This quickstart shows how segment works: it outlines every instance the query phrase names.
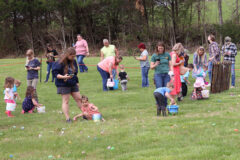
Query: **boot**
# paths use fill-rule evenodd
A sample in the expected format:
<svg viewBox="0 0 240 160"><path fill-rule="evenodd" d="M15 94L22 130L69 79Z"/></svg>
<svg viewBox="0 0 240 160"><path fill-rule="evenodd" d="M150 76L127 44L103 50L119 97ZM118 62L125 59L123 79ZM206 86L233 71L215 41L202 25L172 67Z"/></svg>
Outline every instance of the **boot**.
<svg viewBox="0 0 240 160"><path fill-rule="evenodd" d="M160 116L161 112L161 110L157 108L157 116Z"/></svg>
<svg viewBox="0 0 240 160"><path fill-rule="evenodd" d="M11 111L7 111L8 118L9 117L14 117L11 113Z"/></svg>
<svg viewBox="0 0 240 160"><path fill-rule="evenodd" d="M165 110L162 110L163 116L164 117L166 117L167 116L166 112L166 108Z"/></svg>

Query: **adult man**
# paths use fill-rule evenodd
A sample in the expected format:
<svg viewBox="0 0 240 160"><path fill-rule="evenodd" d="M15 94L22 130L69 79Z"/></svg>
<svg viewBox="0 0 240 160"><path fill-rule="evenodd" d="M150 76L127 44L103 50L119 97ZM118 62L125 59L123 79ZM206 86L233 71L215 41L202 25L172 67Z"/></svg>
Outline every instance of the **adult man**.
<svg viewBox="0 0 240 160"><path fill-rule="evenodd" d="M210 83L211 83L212 77L212 71L213 63L216 62L220 62L221 58L220 50L218 46L218 44L219 43L215 42L215 36L213 35L209 35L208 38L209 44L210 42L209 49L209 56L208 71Z"/></svg>
<svg viewBox="0 0 240 160"><path fill-rule="evenodd" d="M237 48L235 44L231 42L231 38L227 36L226 38L225 36L225 43L222 48L222 54L224 57L224 61L230 61L232 63L231 72L232 77L231 84L231 88L234 88L235 86L235 57L237 54Z"/></svg>

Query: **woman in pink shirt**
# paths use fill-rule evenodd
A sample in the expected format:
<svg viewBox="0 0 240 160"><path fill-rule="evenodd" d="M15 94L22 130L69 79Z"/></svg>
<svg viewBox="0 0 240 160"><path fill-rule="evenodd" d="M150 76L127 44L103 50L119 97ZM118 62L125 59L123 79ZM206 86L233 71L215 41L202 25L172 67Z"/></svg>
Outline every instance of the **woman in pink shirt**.
<svg viewBox="0 0 240 160"><path fill-rule="evenodd" d="M89 50L88 45L86 39L85 41L79 33L77 36L77 41L75 45L74 45L76 52L77 60L79 67L80 72L87 72L88 70L87 66L84 64L83 59L86 58L84 57L89 55Z"/></svg>
<svg viewBox="0 0 240 160"><path fill-rule="evenodd" d="M107 84L106 86L107 82L107 81L109 78L113 79L112 69L116 69L117 73L118 76L118 66L120 62L121 62L123 58L121 56L115 57L111 56L106 58L105 59L98 63L97 68L97 69L101 75L102 77L103 92L104 91L108 91Z"/></svg>

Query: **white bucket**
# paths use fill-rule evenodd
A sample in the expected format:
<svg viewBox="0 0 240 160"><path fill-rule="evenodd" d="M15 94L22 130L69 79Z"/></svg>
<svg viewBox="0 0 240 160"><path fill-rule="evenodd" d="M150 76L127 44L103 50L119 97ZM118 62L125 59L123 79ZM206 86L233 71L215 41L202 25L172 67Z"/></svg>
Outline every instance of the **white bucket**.
<svg viewBox="0 0 240 160"><path fill-rule="evenodd" d="M38 113L45 113L45 106L41 106L37 108Z"/></svg>
<svg viewBox="0 0 240 160"><path fill-rule="evenodd" d="M209 98L209 90L202 90L201 93L202 93L202 97L205 98Z"/></svg>

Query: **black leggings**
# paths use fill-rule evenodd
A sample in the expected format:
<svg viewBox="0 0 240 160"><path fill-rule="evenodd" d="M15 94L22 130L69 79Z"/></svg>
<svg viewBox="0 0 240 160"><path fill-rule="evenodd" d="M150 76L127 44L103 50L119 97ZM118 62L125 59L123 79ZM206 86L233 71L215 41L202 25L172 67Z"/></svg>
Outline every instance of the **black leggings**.
<svg viewBox="0 0 240 160"><path fill-rule="evenodd" d="M187 83L182 83L182 95L183 97L187 96L188 88L186 84Z"/></svg>
<svg viewBox="0 0 240 160"><path fill-rule="evenodd" d="M166 103L167 105L166 101L167 101L166 97L165 97L161 94L157 92L154 92L154 96L158 107L158 110L162 110L165 111L166 109Z"/></svg>

